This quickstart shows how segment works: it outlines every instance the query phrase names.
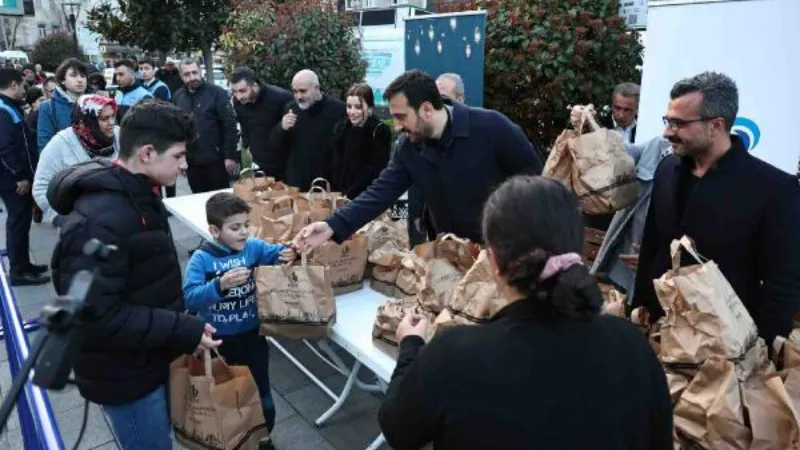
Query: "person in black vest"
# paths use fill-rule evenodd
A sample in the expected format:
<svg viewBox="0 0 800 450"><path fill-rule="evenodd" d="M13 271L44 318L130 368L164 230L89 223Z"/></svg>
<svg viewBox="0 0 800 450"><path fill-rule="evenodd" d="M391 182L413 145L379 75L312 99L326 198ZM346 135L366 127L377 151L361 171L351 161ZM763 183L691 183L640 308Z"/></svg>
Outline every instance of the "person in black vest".
<svg viewBox="0 0 800 450"><path fill-rule="evenodd" d="M583 228L576 196L555 179L519 175L502 184L489 198L483 211L483 233L491 269L500 295L511 301L484 324L448 328L425 345L429 321L423 316L407 314L396 331L401 350L385 399L379 410L379 423L389 445L396 450L419 449L432 442L436 450L538 449L543 450L666 450L672 448L672 407L665 374L645 335L626 319L601 314L603 299L595 279L582 264Z"/></svg>
<svg viewBox="0 0 800 450"><path fill-rule="evenodd" d="M50 278L44 275L48 266L33 265L30 260L30 230L34 204L31 192L31 186L38 158L35 135L26 123L24 113L21 107L25 94L23 77L14 69L2 68L0 72L0 164L0 196L7 210L6 229L6 244L10 267L10 280L13 285L37 285L47 283Z"/></svg>
<svg viewBox="0 0 800 450"><path fill-rule="evenodd" d="M445 105L433 78L419 70L410 70L398 77L384 90L384 98L388 100L396 131L404 132L388 166L367 190L324 222L313 223L304 228L295 239L302 251L313 250L332 238L339 242L344 241L359 229L388 209L413 184L419 187L428 209L426 228L430 234L451 233L481 243L480 218L483 205L495 187L511 176L519 174L539 174L542 168L541 160L521 128L497 111L469 107L455 103L451 106Z"/></svg>
<svg viewBox="0 0 800 450"><path fill-rule="evenodd" d="M278 150L280 163L285 166L285 182L291 186L298 187L302 191L309 191L313 179L324 176L324 166L334 125L347 115L344 103L322 92L317 74L310 70L301 70L293 77L292 86L295 101L286 105L281 122L272 129L270 136L270 146Z"/></svg>
<svg viewBox="0 0 800 450"><path fill-rule="evenodd" d="M769 345L777 335L786 336L792 331L795 317L800 309L800 189L797 178L774 167L750 154L738 136L730 133L738 112L738 90L733 80L722 74L706 72L673 85L666 115L664 136L672 143L673 154L663 160L656 171L639 257L633 306L646 306L653 321L664 315L651 280L661 277L671 267L670 243L685 234L693 239L698 253L716 263L753 318L761 335Z"/></svg>
<svg viewBox="0 0 800 450"><path fill-rule="evenodd" d="M241 128L243 146L250 151L253 160L266 175L281 179L285 178L284 165L278 153L281 150L273 148L270 144L269 137L273 128L280 123L284 112L284 107L293 100L292 94L288 91L279 87L261 82L253 71L247 67L239 67L232 72L229 78L231 90L234 97L234 109Z"/></svg>
<svg viewBox="0 0 800 450"><path fill-rule="evenodd" d="M388 126L373 115L374 103L374 96L372 88L368 84L360 83L352 86L346 93L346 104L348 117L339 122L334 128L331 145L326 164L326 178L330 181L333 191L341 192L349 198L354 199L362 192L377 178L388 163L391 143L391 132Z"/></svg>
<svg viewBox="0 0 800 450"><path fill-rule="evenodd" d="M81 270L95 270L96 280L87 302L83 327L87 335L76 358L74 368L78 389L84 398L100 405L109 419L122 449L172 450L167 388L170 363L181 355L218 347L222 342L211 338L215 330L198 317L188 314L182 298L181 270L163 203L153 186L174 184L181 171L186 168L186 143L197 135L192 117L169 103L149 100L133 106L123 120L120 133L120 154L118 160L98 159L72 166L60 172L49 184L47 195L50 205L64 217L58 242L53 252L52 263L56 293L65 294L73 276ZM108 258L100 261L83 253L83 246L92 238L117 248Z"/></svg>
<svg viewBox="0 0 800 450"><path fill-rule="evenodd" d="M185 111L193 113L198 126L198 138L189 143L187 157L188 166L187 177L192 193L206 192L230 187L230 177L238 173L239 160L238 149L238 134L235 117L228 92L224 89L212 83L207 83L202 76L196 60L188 58L181 61L179 68L184 85L173 97L172 102Z"/></svg>

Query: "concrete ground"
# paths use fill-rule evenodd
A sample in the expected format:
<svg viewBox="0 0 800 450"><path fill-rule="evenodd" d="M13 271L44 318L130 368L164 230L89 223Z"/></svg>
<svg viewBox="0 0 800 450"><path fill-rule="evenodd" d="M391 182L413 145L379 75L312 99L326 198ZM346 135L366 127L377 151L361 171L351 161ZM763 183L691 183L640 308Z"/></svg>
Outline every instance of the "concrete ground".
<svg viewBox="0 0 800 450"><path fill-rule="evenodd" d="M272 436L278 450L356 450L366 448L380 433L377 421L377 410L381 400L381 395L366 393L354 388L346 404L319 430L313 423L333 402L281 353L273 348L270 356L272 385L277 411L277 422ZM83 415L83 401L75 387L71 386L60 392L49 392L49 398L58 423L65 448L71 449L77 438ZM79 449L110 450L119 448L101 408L91 404L87 429ZM335 392L341 391L345 379L311 353L301 342L281 340L282 344ZM52 284L42 286L14 288L20 312L24 319L37 317L42 308L54 295ZM36 263L48 264L58 237L55 228L47 224L33 224L31 231L31 251ZM189 257L188 251L197 247L201 239L174 217L170 221L181 265L185 267ZM0 450L24 448L16 411L9 422L8 429L0 435ZM0 389L3 394L12 386L5 343L0 346ZM5 248L5 212L0 217L0 248ZM178 184L178 196L190 193L183 177ZM373 375L363 368L361 379L369 381ZM346 363L353 361L345 351L339 351ZM28 339L33 340L35 333L30 333Z"/></svg>

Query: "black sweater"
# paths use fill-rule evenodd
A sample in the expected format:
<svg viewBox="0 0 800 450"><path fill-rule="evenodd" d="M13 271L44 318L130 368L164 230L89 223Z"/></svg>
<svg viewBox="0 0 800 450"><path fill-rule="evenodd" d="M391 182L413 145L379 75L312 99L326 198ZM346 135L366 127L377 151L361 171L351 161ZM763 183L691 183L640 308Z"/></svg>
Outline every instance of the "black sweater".
<svg viewBox="0 0 800 450"><path fill-rule="evenodd" d="M331 147L326 159L326 177L331 183L334 191L343 192L348 198L353 199L366 189L380 174L388 163L391 143L391 132L388 126L373 116L370 116L362 127L354 127L348 118L343 119L334 129Z"/></svg>
<svg viewBox="0 0 800 450"><path fill-rule="evenodd" d="M253 159L267 176L271 176L281 179L285 179L285 167L278 150L272 147L269 140L272 129L281 122L284 112L284 107L293 100L292 93L276 86L261 84L259 96L254 103L243 104L234 98L233 103L236 115L241 127L242 140L244 147L250 150Z"/></svg>
<svg viewBox="0 0 800 450"><path fill-rule="evenodd" d="M506 306L486 325L451 328L425 345L420 337L408 337L402 341L398 362L384 402L379 411L379 423L389 444L396 450L418 449L433 441L435 449L474 450L556 449L561 450L633 450L672 449L672 412L665 374L643 333L630 324L611 316L601 316L589 321L551 322L534 301L522 300Z"/></svg>

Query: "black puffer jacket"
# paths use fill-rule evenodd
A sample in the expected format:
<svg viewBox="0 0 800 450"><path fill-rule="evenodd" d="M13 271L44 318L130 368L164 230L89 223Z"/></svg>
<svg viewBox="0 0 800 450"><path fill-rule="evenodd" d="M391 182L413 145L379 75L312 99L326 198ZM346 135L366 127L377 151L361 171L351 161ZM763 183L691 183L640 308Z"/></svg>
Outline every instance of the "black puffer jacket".
<svg viewBox="0 0 800 450"><path fill-rule="evenodd" d="M81 269L96 269L98 274L91 292L86 300L89 325L87 335L74 367L79 389L84 398L102 405L124 404L138 399L167 382L170 362L179 355L194 351L203 333L204 323L195 317L185 314L181 291L181 271L163 205L147 180L109 162L97 160L73 166L61 172L52 180L48 189L48 201L59 214L66 216L52 260L54 283L58 293L66 293L72 276ZM83 255L82 248L91 237L119 248L107 261L96 261Z"/></svg>

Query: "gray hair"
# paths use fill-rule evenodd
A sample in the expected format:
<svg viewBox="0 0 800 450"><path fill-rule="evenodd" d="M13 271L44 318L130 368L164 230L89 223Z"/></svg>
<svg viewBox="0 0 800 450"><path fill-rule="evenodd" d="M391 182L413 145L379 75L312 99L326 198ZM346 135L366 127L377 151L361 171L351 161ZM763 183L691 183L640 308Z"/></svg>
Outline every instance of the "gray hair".
<svg viewBox="0 0 800 450"><path fill-rule="evenodd" d="M619 84L614 88L613 92L613 96L617 96L617 95L630 98L631 97L636 97L638 101L640 94L640 86L634 83L627 82Z"/></svg>
<svg viewBox="0 0 800 450"><path fill-rule="evenodd" d="M437 81L447 79L454 83L453 94L459 97L465 97L465 88L464 83L462 78L459 74L455 73L445 73L440 75L437 79Z"/></svg>
<svg viewBox="0 0 800 450"><path fill-rule="evenodd" d="M713 72L704 72L693 77L681 80L674 85L670 93L670 99L675 99L693 93L700 93L702 97L700 115L705 118L724 118L728 132L732 127L737 115L739 106L738 89L735 83L731 78L724 74Z"/></svg>
<svg viewBox="0 0 800 450"><path fill-rule="evenodd" d="M179 72L181 71L184 66L195 65L199 67L201 66L197 59L193 58L184 58L179 62L178 66Z"/></svg>

